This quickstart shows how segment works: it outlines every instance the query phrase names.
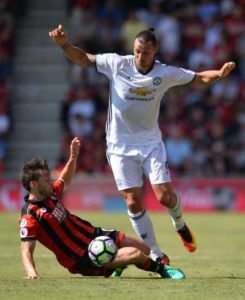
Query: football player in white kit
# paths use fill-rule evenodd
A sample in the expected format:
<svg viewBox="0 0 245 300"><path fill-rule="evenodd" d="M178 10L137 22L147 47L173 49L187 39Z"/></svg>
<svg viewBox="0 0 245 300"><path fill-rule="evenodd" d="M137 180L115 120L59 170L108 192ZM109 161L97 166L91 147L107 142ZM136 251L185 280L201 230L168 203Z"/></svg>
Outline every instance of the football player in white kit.
<svg viewBox="0 0 245 300"><path fill-rule="evenodd" d="M227 62L218 70L210 70L196 73L189 70L163 64L155 59L158 48L154 30L148 29L141 32L136 36L133 49L134 55L102 54L92 55L79 48L72 45L68 42L68 36L61 24L55 29L48 33L53 40L64 52L67 57L74 63L84 67L96 67L99 72L104 74L110 79L110 92L107 125L106 123L107 155L119 192L124 198L128 208L128 214L132 225L137 235L142 238L151 250L151 257L155 260L161 260L164 264L169 264L169 258L159 249L151 221L143 205L143 174L149 179L157 200L166 207L176 230L188 251L193 252L197 249L194 236L186 224L182 216L182 209L179 196L174 192L167 163L166 153L158 123L160 104L163 96L168 89L174 86L187 84L191 82L195 84L207 85L227 76L235 67L234 62Z"/></svg>

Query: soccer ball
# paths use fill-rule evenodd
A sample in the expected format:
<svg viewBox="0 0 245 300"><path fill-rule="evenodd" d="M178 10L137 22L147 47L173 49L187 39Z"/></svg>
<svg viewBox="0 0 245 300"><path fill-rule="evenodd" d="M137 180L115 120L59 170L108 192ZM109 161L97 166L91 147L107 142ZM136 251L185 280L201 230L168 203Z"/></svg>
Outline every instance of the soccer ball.
<svg viewBox="0 0 245 300"><path fill-rule="evenodd" d="M93 264L99 267L104 265L105 264L110 262L113 260L117 253L117 247L115 243L110 237L106 236L98 236L90 242L88 249L88 254Z"/></svg>

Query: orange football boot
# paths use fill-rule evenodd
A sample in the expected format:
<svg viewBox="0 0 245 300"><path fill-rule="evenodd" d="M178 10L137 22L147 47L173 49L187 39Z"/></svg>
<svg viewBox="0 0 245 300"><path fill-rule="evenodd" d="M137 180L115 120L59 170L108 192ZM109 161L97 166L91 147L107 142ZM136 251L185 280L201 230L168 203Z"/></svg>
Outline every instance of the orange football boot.
<svg viewBox="0 0 245 300"><path fill-rule="evenodd" d="M190 252L194 252L196 249L197 248L195 238L193 234L186 224L184 224L184 227L177 231L177 232L181 239L186 249Z"/></svg>

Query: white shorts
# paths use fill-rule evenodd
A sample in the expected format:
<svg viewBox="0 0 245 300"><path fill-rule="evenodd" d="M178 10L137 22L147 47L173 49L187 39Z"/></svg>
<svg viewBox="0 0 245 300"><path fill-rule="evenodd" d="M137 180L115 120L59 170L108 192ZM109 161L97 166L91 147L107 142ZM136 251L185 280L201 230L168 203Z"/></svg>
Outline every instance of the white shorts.
<svg viewBox="0 0 245 300"><path fill-rule="evenodd" d="M118 190L122 190L134 187L143 187L143 174L150 180L151 184L157 184L169 182L171 181L170 173L167 165L165 148L163 142L161 142L156 144L144 146L132 146L134 145L123 146L109 143L107 149L107 158L112 170L116 183Z"/></svg>

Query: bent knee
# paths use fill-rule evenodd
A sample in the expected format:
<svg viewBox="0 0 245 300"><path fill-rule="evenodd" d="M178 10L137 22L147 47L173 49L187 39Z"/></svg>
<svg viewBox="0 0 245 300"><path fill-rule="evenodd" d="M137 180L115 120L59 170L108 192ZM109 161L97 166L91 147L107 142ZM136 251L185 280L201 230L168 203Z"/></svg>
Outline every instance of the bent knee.
<svg viewBox="0 0 245 300"><path fill-rule="evenodd" d="M158 199L161 204L168 207L172 205L173 203L174 201L175 203L175 195L173 193L169 192L164 192L159 199Z"/></svg>
<svg viewBox="0 0 245 300"><path fill-rule="evenodd" d="M142 252L141 250L134 247L129 247L128 252L128 256L132 259L136 259L141 257L142 256Z"/></svg>
<svg viewBox="0 0 245 300"><path fill-rule="evenodd" d="M140 188L131 188L133 189L129 189L121 191L120 192L120 193L123 197L126 203L128 210L132 213L137 213L143 210L142 195L142 189Z"/></svg>
<svg viewBox="0 0 245 300"><path fill-rule="evenodd" d="M156 196L159 202L163 205L167 207L171 207L175 206L177 199L175 192L170 188L166 187L167 188L163 187L159 190L155 191Z"/></svg>
<svg viewBox="0 0 245 300"><path fill-rule="evenodd" d="M140 239L125 235L123 239L121 240L120 245L122 247L132 247L136 248L140 250L147 255L151 254L150 253L150 248L145 244L143 240L140 240Z"/></svg>
<svg viewBox="0 0 245 300"><path fill-rule="evenodd" d="M128 196L130 197L124 197L127 207L130 212L134 214L141 212L143 209L143 207L140 200L136 198L132 197Z"/></svg>

